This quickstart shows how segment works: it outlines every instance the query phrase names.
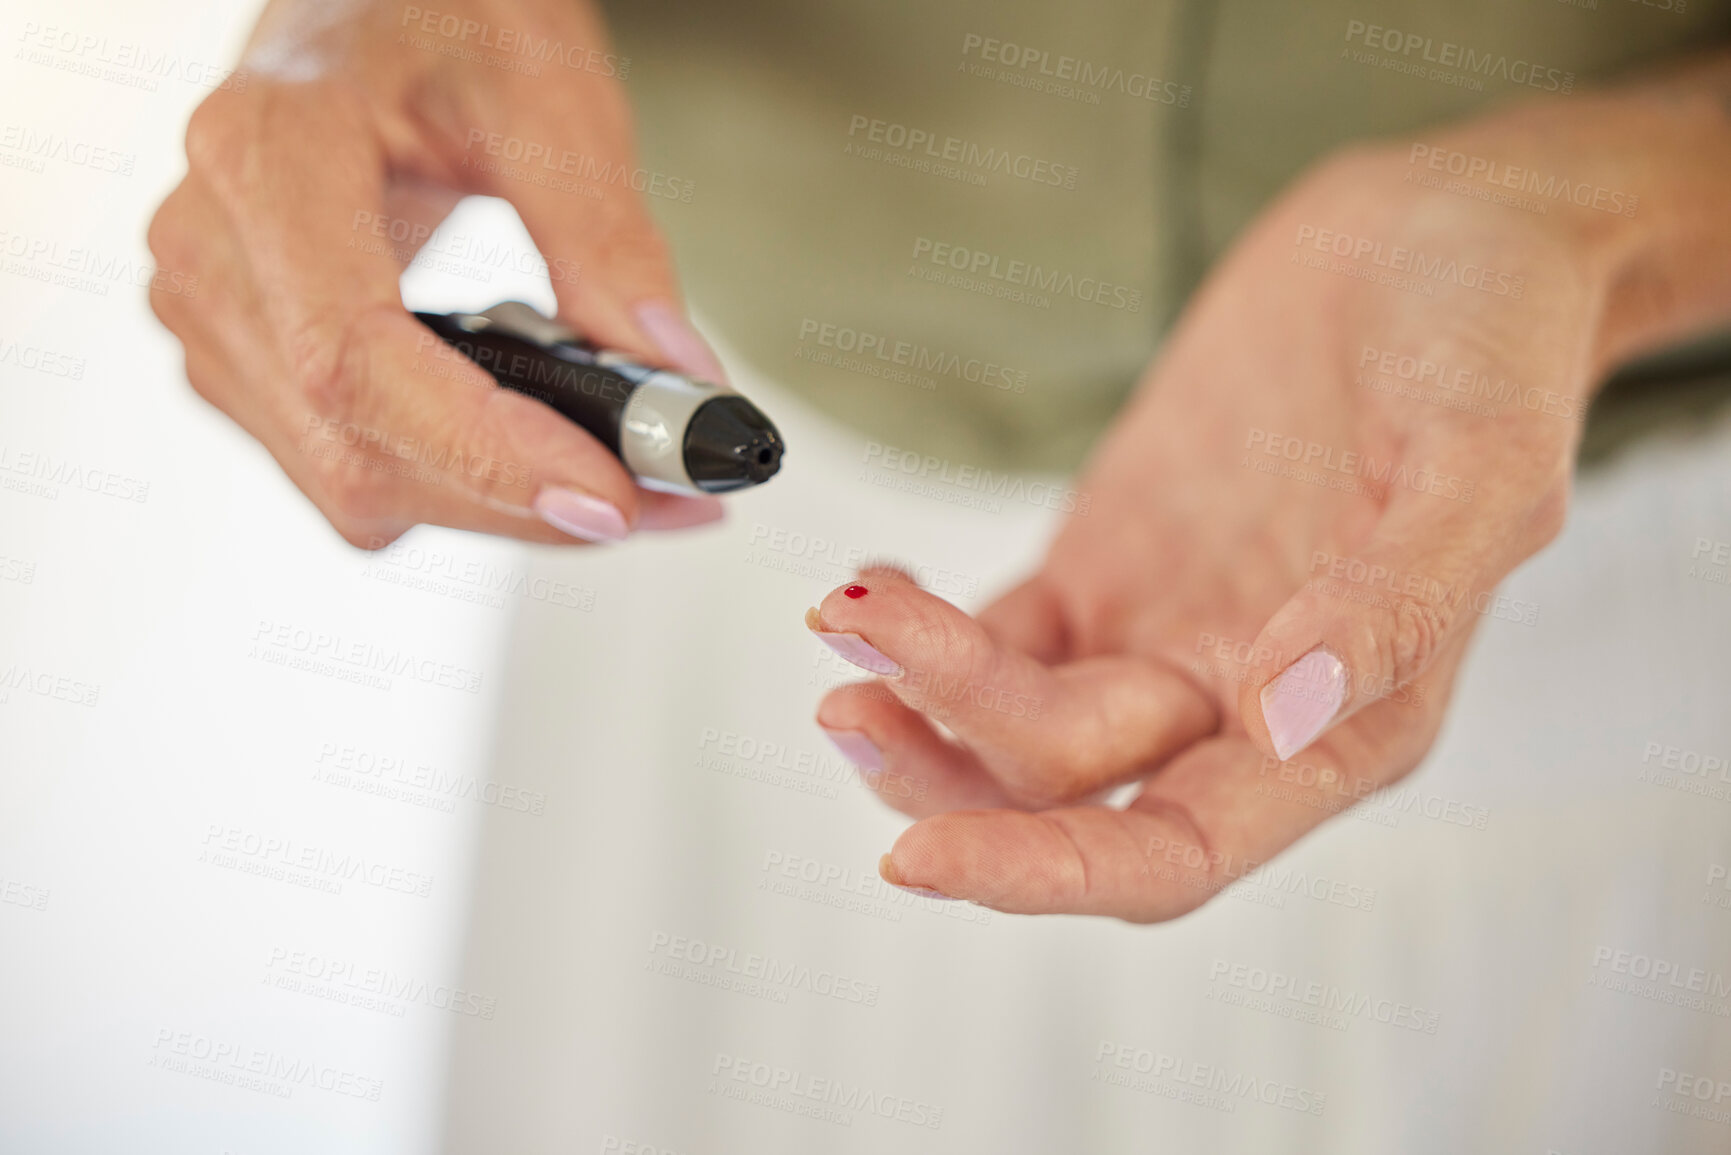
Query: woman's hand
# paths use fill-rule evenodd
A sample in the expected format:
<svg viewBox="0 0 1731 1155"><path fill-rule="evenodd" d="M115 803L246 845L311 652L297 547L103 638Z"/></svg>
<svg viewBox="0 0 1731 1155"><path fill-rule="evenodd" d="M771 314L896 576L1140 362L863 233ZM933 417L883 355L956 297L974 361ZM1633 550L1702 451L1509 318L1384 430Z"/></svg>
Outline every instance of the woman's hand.
<svg viewBox="0 0 1731 1155"><path fill-rule="evenodd" d="M1594 209L1554 205L1543 215L1423 185L1428 155L1405 149L1353 152L1322 165L1269 209L1208 279L1079 483L1092 504L1064 526L1039 573L974 619L891 571L864 575L865 596L831 592L809 624L844 656L886 676L830 693L817 719L858 762L927 783L922 803L884 794L916 818L880 867L888 881L1019 913L1078 912L1152 922L1189 911L1333 814L1411 771L1433 742L1468 640L1482 616L1531 616L1493 593L1499 581L1561 528L1582 411L1613 356L1697 322L1731 302L1726 275L1691 262L1660 276L1633 227ZM1561 170L1575 180L1593 178L1592 157L1572 154L1546 113L1439 140L1436 147L1522 165L1562 144ZM1680 154L1693 131L1723 149L1724 113L1699 100L1668 114ZM1682 201L1728 189L1723 155L1707 181L1683 182ZM1101 804L1108 789L1141 780L1141 790L1123 810ZM1653 172L1635 166L1626 175L1649 195ZM1655 289L1676 290L1669 309L1657 309Z"/></svg>
<svg viewBox="0 0 1731 1155"><path fill-rule="evenodd" d="M188 175L153 219L149 240L160 267L151 306L185 346L187 377L198 392L258 438L349 543L377 549L420 521L550 542L619 540L634 527L670 528L719 518L718 502L642 491L606 447L544 405L496 386L484 371L451 353L404 310L397 285L402 268L462 195L481 192L511 200L545 258L563 319L597 341L714 380L722 370L683 316L667 250L640 197L622 60L609 50L600 17L582 0L448 0L436 11L394 3L273 0L260 20L238 72L193 114L187 137Z"/></svg>

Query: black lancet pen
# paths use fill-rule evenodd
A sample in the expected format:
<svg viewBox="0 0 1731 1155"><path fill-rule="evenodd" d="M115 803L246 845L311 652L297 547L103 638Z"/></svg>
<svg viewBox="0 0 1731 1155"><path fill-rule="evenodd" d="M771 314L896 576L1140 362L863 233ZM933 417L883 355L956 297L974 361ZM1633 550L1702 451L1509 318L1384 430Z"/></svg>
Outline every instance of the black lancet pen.
<svg viewBox="0 0 1731 1155"><path fill-rule="evenodd" d="M602 350L525 303L508 300L477 314L414 314L450 346L488 372L502 386L544 402L605 444L646 487L674 493L723 493L758 485L778 473L785 446L775 426L750 401L731 389L641 364L621 353Z"/></svg>

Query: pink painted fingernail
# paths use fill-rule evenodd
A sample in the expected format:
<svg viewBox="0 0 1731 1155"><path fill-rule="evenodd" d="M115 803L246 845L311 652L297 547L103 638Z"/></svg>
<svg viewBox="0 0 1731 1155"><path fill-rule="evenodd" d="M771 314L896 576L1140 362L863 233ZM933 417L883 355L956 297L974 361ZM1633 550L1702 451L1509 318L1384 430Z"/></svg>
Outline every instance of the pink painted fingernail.
<svg viewBox="0 0 1731 1155"><path fill-rule="evenodd" d="M1347 673L1341 661L1325 648L1319 647L1307 653L1262 689L1260 699L1265 721L1278 756L1283 762L1307 746L1326 729L1341 707L1347 690Z"/></svg>
<svg viewBox="0 0 1731 1155"><path fill-rule="evenodd" d="M569 489L553 486L543 486L535 496L532 507L543 520L566 534L589 542L613 542L623 540L629 533L624 517L616 507L597 498Z"/></svg>
<svg viewBox="0 0 1731 1155"><path fill-rule="evenodd" d="M671 365L678 371L708 382L724 385L728 384L726 373L713 352L681 312L665 302L641 303L634 312L638 324L655 343Z"/></svg>
<svg viewBox="0 0 1731 1155"><path fill-rule="evenodd" d="M885 881L896 888L917 896L945 901L961 901L932 888L907 884L888 853L880 857L879 870L880 876Z"/></svg>
<svg viewBox="0 0 1731 1155"><path fill-rule="evenodd" d="M900 675L903 671L901 666L871 645L860 635L849 632L834 632L826 628L816 608L810 608L806 615L806 624L816 637L845 660L867 671L881 676L892 677Z"/></svg>
<svg viewBox="0 0 1731 1155"><path fill-rule="evenodd" d="M838 750L851 764L860 769L872 771L881 771L884 765L882 753L866 734L860 731L831 729L820 725L827 737Z"/></svg>

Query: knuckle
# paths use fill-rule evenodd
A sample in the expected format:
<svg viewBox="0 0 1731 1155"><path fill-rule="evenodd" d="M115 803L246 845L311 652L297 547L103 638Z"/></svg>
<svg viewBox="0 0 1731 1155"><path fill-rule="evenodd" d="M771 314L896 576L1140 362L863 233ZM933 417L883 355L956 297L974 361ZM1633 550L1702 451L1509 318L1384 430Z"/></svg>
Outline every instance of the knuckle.
<svg viewBox="0 0 1731 1155"><path fill-rule="evenodd" d="M396 508L396 485L389 477L362 464L339 459L326 467L321 479L321 485L333 524L363 524L377 522L390 516Z"/></svg>
<svg viewBox="0 0 1731 1155"><path fill-rule="evenodd" d="M215 92L195 108L188 121L185 143L189 169L200 173L218 172L230 167L235 155L237 117L232 94L219 91Z"/></svg>
<svg viewBox="0 0 1731 1155"><path fill-rule="evenodd" d="M345 417L355 412L366 382L366 360L356 332L361 317L333 318L325 313L307 319L285 335L283 352L290 372L292 386L315 413L326 418Z"/></svg>
<svg viewBox="0 0 1731 1155"><path fill-rule="evenodd" d="M1454 612L1447 604L1427 603L1403 604L1398 614L1393 636L1392 669L1396 683L1404 683L1422 672L1434 658L1448 632L1454 618Z"/></svg>

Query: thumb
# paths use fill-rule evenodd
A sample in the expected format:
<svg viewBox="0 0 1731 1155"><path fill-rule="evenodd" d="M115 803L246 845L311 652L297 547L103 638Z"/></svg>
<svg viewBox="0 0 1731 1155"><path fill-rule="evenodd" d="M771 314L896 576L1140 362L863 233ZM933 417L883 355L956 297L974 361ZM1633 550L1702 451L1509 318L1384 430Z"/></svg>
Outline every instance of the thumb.
<svg viewBox="0 0 1731 1155"><path fill-rule="evenodd" d="M1406 688L1454 644L1464 640L1510 567L1556 530L1537 526L1538 514L1516 509L1476 509L1461 501L1439 510L1439 498L1426 494L1404 494L1394 497L1362 546L1350 551L1312 550L1305 585L1272 616L1259 635L1254 651L1263 657L1241 690L1239 709L1248 735L1259 748L1285 761L1366 705L1385 699L1418 705Z"/></svg>

